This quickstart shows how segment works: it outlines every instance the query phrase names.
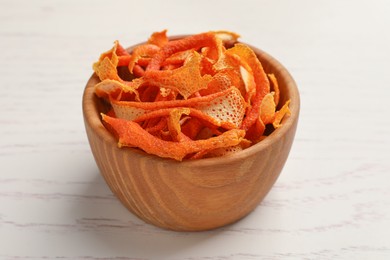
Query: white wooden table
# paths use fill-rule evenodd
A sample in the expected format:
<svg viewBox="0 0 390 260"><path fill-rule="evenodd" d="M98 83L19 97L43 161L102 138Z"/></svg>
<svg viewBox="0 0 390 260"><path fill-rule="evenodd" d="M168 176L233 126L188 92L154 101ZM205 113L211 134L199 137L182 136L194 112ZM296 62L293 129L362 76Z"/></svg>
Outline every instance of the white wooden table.
<svg viewBox="0 0 390 260"><path fill-rule="evenodd" d="M305 1L210 1L100 1L0 0L0 259L333 259L390 259L390 4L386 1ZM87 79L92 73L91 64L118 39L126 46L146 40L150 33L168 28L170 35L196 33L212 30L225 29L240 33L243 41L259 47L274 56L288 68L298 84L302 101L300 121L294 145L284 169L273 189L254 212L237 223L214 231L194 233L180 233L163 230L144 223L126 210L113 195L100 175L92 156L84 130L81 109L81 95Z"/></svg>

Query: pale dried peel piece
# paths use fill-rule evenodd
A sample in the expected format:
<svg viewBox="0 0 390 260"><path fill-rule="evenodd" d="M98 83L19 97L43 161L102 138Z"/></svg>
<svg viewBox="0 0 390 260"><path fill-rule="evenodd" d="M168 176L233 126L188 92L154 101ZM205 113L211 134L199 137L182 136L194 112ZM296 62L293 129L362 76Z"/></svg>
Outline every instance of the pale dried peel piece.
<svg viewBox="0 0 390 260"><path fill-rule="evenodd" d="M180 142L182 141L189 140L189 138L182 134L181 127L181 119L183 115L189 115L190 113L190 109L188 108L175 108L169 113L169 117L167 123L169 132L172 138L172 140Z"/></svg>
<svg viewBox="0 0 390 260"><path fill-rule="evenodd" d="M115 80L120 80L120 79L117 73L118 57L116 53L117 47L119 43L116 40L113 47L109 50L100 55L100 57L98 61L93 64L93 68L100 80L110 79Z"/></svg>
<svg viewBox="0 0 390 260"><path fill-rule="evenodd" d="M163 88L164 87L160 88L160 94L162 97L166 97L170 95L171 93L171 89Z"/></svg>
<svg viewBox="0 0 390 260"><path fill-rule="evenodd" d="M150 44L153 44L159 47L163 47L164 45L168 43L169 40L166 34L167 30L164 30L160 32L154 32L150 37L148 40L149 45Z"/></svg>
<svg viewBox="0 0 390 260"><path fill-rule="evenodd" d="M224 127L229 129L232 128L237 128L241 126L246 108L246 103L238 89L234 87L230 87L229 89L208 96L183 100L178 100L154 102L129 102L112 100L111 102L117 117L129 120L134 120L136 115L140 116L146 114L162 109L178 107L189 107L194 108L193 113L201 113L208 117L207 121L211 122L215 125ZM196 117L203 117L205 116L199 115Z"/></svg>
<svg viewBox="0 0 390 260"><path fill-rule="evenodd" d="M114 46L109 50L101 54L98 61L102 61L106 58L107 58L115 65L117 65L118 61L118 59L117 50L119 45L119 41L115 40L117 41L114 41Z"/></svg>
<svg viewBox="0 0 390 260"><path fill-rule="evenodd" d="M240 36L239 34L233 32L221 30L217 31L213 31L213 32L216 36L218 38L222 40L224 44L232 44L236 42Z"/></svg>
<svg viewBox="0 0 390 260"><path fill-rule="evenodd" d="M208 103L198 103L200 104L194 107L199 110L220 122L220 125L225 125L230 124L237 128L241 126L244 116L246 108L246 103L240 92L236 87L231 87L229 92L225 95L217 98Z"/></svg>
<svg viewBox="0 0 390 260"><path fill-rule="evenodd" d="M274 99L276 106L279 104L280 95L280 91L279 86L277 79L274 74L267 74L267 75L269 79L272 84L272 90L273 90L275 94L274 95Z"/></svg>
<svg viewBox="0 0 390 260"><path fill-rule="evenodd" d="M276 107L274 100L274 97L272 93L266 94L262 101L260 107L260 118L262 122L266 125L267 124L273 123L275 117L275 113Z"/></svg>
<svg viewBox="0 0 390 260"><path fill-rule="evenodd" d="M146 114L150 112L150 111L140 108L134 107L128 108L130 107L121 106L120 103L118 103L112 102L111 104L117 118L119 118L127 120L132 120L132 121L141 116Z"/></svg>
<svg viewBox="0 0 390 260"><path fill-rule="evenodd" d="M289 108L290 100L288 100L279 111L276 112L274 122L273 120L273 124L274 128L278 128L282 125L281 122L284 117L291 114L291 112Z"/></svg>
<svg viewBox="0 0 390 260"><path fill-rule="evenodd" d="M93 68L99 79L103 81L103 80L108 79L117 80L119 81L120 79L117 73L116 66L111 62L109 58L105 57L102 61L98 62L93 65Z"/></svg>
<svg viewBox="0 0 390 260"><path fill-rule="evenodd" d="M139 95L137 89L142 82L138 80L132 81L131 84L126 84L122 82L114 80L108 79L106 79L95 85L95 91L96 95L102 98L111 99L109 98L119 99L121 94L124 92L125 93L131 93L135 95L135 100L139 101ZM114 97L115 94L118 97Z"/></svg>
<svg viewBox="0 0 390 260"><path fill-rule="evenodd" d="M244 66L240 66L240 71L241 77L244 83L245 87L246 94L245 95L245 99L248 103L250 106L251 102L251 101L256 92L256 85L252 71L248 65L246 68Z"/></svg>

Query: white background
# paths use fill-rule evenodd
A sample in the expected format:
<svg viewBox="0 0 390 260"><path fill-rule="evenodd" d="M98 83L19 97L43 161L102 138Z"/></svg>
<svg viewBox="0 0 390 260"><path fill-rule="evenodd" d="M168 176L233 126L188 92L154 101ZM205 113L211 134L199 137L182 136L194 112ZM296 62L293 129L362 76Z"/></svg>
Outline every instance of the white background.
<svg viewBox="0 0 390 260"><path fill-rule="evenodd" d="M293 259L390 259L390 118L389 114L390 84L390 4L386 1L335 1L323 0L271 1L267 0L239 1L202 0L194 1L98 1L0 0L0 259ZM81 108L81 99L84 86L92 72L91 65L117 38L125 47L146 40L152 32L168 29L169 35L198 33L210 30L229 30L241 34L241 40L265 50L285 65L297 82L301 95L301 114L295 142L283 171L273 189L255 211L237 223L214 231L194 233L180 233L163 230L144 223L126 210L112 194L99 173L92 156L84 130Z"/></svg>

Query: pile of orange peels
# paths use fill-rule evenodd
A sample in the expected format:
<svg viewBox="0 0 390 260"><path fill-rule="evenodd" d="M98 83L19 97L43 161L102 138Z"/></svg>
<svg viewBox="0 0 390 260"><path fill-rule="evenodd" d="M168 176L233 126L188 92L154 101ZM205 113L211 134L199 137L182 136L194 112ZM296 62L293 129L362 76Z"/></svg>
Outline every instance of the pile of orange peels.
<svg viewBox="0 0 390 260"><path fill-rule="evenodd" d="M102 54L93 68L100 81L95 87L95 94L109 103L112 110L101 116L105 125L119 140L119 147L137 147L150 154L177 160L192 159L221 156L242 150L262 140L267 126L274 128L280 127L282 118L290 113L288 100L277 112L280 94L277 80L273 74L266 74L254 51L246 45L237 42L239 35L226 31L215 31L198 34L170 41L165 31L152 33L146 43L136 46L130 53L116 41L112 49Z"/></svg>

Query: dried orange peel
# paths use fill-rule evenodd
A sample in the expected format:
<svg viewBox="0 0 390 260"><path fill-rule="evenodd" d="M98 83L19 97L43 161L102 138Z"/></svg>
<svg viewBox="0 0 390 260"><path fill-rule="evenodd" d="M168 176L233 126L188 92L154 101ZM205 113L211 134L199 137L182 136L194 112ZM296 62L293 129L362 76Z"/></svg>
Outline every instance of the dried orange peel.
<svg viewBox="0 0 390 260"><path fill-rule="evenodd" d="M276 76L265 72L255 53L249 46L237 42L238 34L226 31L211 31L170 41L165 31L152 33L146 43L138 45L130 53L116 41L110 50L103 53L93 67L94 71L101 81L95 87L95 94L110 104L111 110L101 116L105 125L119 140L118 147L136 147L150 154L175 160L196 159L226 155L243 150L265 138L266 127L273 129L281 126L282 119L290 114L289 100L277 110L281 95ZM123 69L128 71L122 76Z"/></svg>

